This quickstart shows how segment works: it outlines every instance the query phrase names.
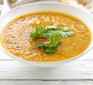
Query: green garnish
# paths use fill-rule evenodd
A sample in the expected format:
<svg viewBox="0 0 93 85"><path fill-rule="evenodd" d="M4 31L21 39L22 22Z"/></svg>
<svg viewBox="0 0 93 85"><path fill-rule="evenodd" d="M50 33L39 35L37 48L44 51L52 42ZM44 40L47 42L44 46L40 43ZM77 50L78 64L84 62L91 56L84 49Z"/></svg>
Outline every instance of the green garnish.
<svg viewBox="0 0 93 85"><path fill-rule="evenodd" d="M59 34L53 33L55 34L52 34L49 38L50 43L46 46L50 47L56 47L61 41L61 35Z"/></svg>
<svg viewBox="0 0 93 85"><path fill-rule="evenodd" d="M74 34L74 31L70 30L69 29L68 27L65 27L61 28L60 32L62 37L68 37Z"/></svg>
<svg viewBox="0 0 93 85"><path fill-rule="evenodd" d="M30 36L31 37L34 39L34 38L39 37L47 37L46 33L47 29L46 31L43 26L41 27L36 26L36 28L35 32L31 33Z"/></svg>
<svg viewBox="0 0 93 85"><path fill-rule="evenodd" d="M46 26L47 29L55 29L59 26L57 24L53 24L53 25Z"/></svg>
<svg viewBox="0 0 93 85"><path fill-rule="evenodd" d="M59 28L57 24L52 24L54 25L46 26L47 27L41 26L36 26L36 28L34 32L29 34L31 35L30 36L32 39L37 38L45 38L50 41L47 43L37 42L36 45L37 48L42 48L44 52L51 53L55 53L57 50L57 46L61 44L61 37L67 38L68 37L74 34L75 34L75 32L71 30L69 30L69 27L60 27L59 31L57 28Z"/></svg>
<svg viewBox="0 0 93 85"><path fill-rule="evenodd" d="M40 47L44 46L44 43L39 42L35 44L37 45L36 46L37 48Z"/></svg>
<svg viewBox="0 0 93 85"><path fill-rule="evenodd" d="M43 46L43 50L48 53L54 53L58 50L54 47L50 47L46 46L47 47Z"/></svg>

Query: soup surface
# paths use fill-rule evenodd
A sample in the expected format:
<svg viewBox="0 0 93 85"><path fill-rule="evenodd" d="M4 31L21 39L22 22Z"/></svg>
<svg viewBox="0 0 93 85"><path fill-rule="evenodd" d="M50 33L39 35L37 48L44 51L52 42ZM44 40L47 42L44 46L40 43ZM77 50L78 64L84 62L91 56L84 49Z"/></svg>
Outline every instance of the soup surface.
<svg viewBox="0 0 93 85"><path fill-rule="evenodd" d="M82 22L76 18L66 14L53 12L37 12L39 13L34 13L21 16L15 19L8 23L2 31L1 34L1 43L3 47L6 51L7 52L15 56L16 57L21 58L25 60L39 62L52 62L64 60L72 58L80 54L86 50L90 43L91 39L91 35L90 31L86 25ZM53 24L58 24L60 26L64 27L68 27L72 30L74 30L75 34L67 38L61 38L61 43L57 48L57 52L55 53L47 53L42 50L43 49L37 48L35 47L36 42L40 41L44 41L44 39L33 39L30 37L30 33L34 31L35 31L35 27L36 25L41 26L45 26L50 25Z"/></svg>

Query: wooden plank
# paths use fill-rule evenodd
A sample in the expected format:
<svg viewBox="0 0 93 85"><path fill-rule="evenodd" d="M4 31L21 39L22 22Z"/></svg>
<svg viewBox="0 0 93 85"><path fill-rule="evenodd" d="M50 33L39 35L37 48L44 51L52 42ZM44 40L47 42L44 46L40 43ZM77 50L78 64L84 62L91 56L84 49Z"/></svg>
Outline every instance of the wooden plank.
<svg viewBox="0 0 93 85"><path fill-rule="evenodd" d="M50 80L70 80L68 79L72 80L75 79L73 80L80 79L92 79L93 81L93 61L74 61L64 65L62 65L58 67L50 68L46 68L34 67L28 64L24 64L20 62L16 61L0 61L0 79L35 79Z"/></svg>
<svg viewBox="0 0 93 85"><path fill-rule="evenodd" d="M0 85L93 85L93 81L0 81Z"/></svg>

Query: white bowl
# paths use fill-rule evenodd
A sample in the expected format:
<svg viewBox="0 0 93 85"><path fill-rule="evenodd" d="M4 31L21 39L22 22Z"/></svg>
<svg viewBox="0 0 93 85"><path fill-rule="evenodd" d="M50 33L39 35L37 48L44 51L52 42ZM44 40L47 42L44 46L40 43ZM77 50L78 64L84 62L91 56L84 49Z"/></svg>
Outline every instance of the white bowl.
<svg viewBox="0 0 93 85"><path fill-rule="evenodd" d="M12 9L6 14L1 18L0 23L0 32L4 27L5 25L13 19L19 16L30 13L44 11L50 11L61 12L74 16L82 21L87 25L90 30L92 34L91 40L92 39L90 44L86 51L81 54L80 55L70 59L62 61L54 62L39 62L27 61L16 57L10 54L9 54L6 52L5 51L2 47L1 45L1 50L10 56L24 63L29 63L29 64L41 67L50 67L54 66L63 65L65 63L70 62L75 59L84 55L90 50L91 50L93 46L92 42L93 44L93 16L92 18L91 14L89 14L87 10L84 9L82 10L79 8L69 5L56 2L35 2L37 3L33 3L22 5Z"/></svg>

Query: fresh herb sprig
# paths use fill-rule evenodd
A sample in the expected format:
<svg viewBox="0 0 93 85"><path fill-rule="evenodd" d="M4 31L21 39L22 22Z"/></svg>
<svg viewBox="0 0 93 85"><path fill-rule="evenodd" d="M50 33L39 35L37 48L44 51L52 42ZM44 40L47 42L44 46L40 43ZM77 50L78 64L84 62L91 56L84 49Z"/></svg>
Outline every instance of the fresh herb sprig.
<svg viewBox="0 0 93 85"><path fill-rule="evenodd" d="M47 43L37 42L36 45L37 48L42 48L44 52L51 53L55 53L57 51L57 47L60 43L61 45L61 37L67 38L68 37L73 35L74 33L75 35L75 32L71 30L69 30L69 27L61 27L60 28L58 31L57 29L59 26L56 24L52 24L54 25L46 26L47 27L41 26L36 26L36 28L34 32L30 33L30 37L33 39L36 38L45 38L49 40L49 43L45 44Z"/></svg>

